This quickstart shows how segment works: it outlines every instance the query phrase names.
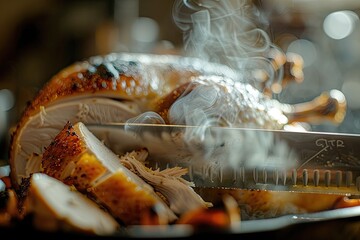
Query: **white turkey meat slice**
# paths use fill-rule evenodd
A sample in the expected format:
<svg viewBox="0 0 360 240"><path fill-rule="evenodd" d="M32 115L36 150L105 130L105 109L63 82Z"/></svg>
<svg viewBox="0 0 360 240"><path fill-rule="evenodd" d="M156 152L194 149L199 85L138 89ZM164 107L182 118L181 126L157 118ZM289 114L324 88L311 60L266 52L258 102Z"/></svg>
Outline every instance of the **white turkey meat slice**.
<svg viewBox="0 0 360 240"><path fill-rule="evenodd" d="M36 228L45 231L75 231L89 234L104 235L110 235L115 233L120 227L117 221L108 213L94 202L79 192L73 189L69 186L58 180L42 173L33 173L30 179L30 184L24 204L24 215L32 215L33 219L33 223Z"/></svg>
<svg viewBox="0 0 360 240"><path fill-rule="evenodd" d="M67 121L75 122L80 121L87 123L124 122L128 119L149 110L153 110L157 100L182 84L191 81L191 77L205 74L228 75L235 76L234 71L225 66L206 62L199 59L189 58L172 55L159 55L128 53L120 53L93 57L81 62L77 62L63 69L49 80L29 103L24 110L11 136L10 153L11 177L16 188L20 184L22 177L27 177L30 171L25 171L26 161L35 161L28 159L34 154L41 154L44 146L50 143L50 139L58 132ZM37 163L29 165L36 167Z"/></svg>
<svg viewBox="0 0 360 240"><path fill-rule="evenodd" d="M80 121L88 123L122 122L129 118L137 115L139 111L133 103L129 102L121 102L105 98L86 98L81 100L71 101L67 101L52 105L48 107L40 107L40 112L31 117L18 132L18 142L13 148L14 153L17 157L16 166L13 170L17 170L17 180L28 177L31 173L40 171L40 162L35 156L41 156L44 149L58 133L61 128L69 121L76 122Z"/></svg>
<svg viewBox="0 0 360 240"><path fill-rule="evenodd" d="M120 163L119 157L108 148L81 122L75 124L67 123L45 150L42 157L42 172L67 184L72 185L81 192L85 193L109 211L115 218L120 220L126 225L141 224L142 217L144 214L157 206L161 206L163 219L167 219L167 223L175 221L177 217L160 196L156 194L152 186L147 183Z"/></svg>

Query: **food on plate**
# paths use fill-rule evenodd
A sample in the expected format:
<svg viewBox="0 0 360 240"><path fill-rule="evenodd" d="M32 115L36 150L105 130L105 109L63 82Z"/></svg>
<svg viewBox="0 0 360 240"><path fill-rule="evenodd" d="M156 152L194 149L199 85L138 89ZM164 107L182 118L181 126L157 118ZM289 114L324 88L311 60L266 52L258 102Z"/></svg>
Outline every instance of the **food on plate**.
<svg viewBox="0 0 360 240"><path fill-rule="evenodd" d="M90 132L83 123L79 122L73 125L68 122L42 154L41 167L41 173L57 179L79 191L110 213L123 226L139 225L176 224L190 224L198 228L209 226L225 229L241 220L272 218L288 214L297 214L321 211L342 207L341 203L347 200L342 195L328 194L310 194L302 193L231 189L221 188L198 188L181 177L187 170L178 167L163 169L165 170L151 169L146 166L147 153L146 149L138 149L119 156L115 154Z"/></svg>
<svg viewBox="0 0 360 240"><path fill-rule="evenodd" d="M200 76L176 88L167 95L157 101L155 111L160 114L167 124L175 124L198 125L204 124L204 122L198 121L193 121L192 116L199 118L199 112L204 115L206 121L210 121L221 126L258 128L278 130L279 129L284 129L284 126L298 122L313 123L319 123L328 121L334 124L338 124L342 122L345 116L346 108L346 100L343 94L337 90L332 90L329 92L324 92L319 96L308 102L293 104L285 104L278 101L259 91L251 85L245 83L237 82L230 78L211 75L213 76Z"/></svg>
<svg viewBox="0 0 360 240"><path fill-rule="evenodd" d="M212 206L211 202L206 202L193 190L194 184L181 177L186 174L188 170L181 167L170 167L162 170L156 169L154 170L146 166L146 164L148 153L146 149L138 149L120 156L120 162L126 167L152 186L156 192L160 194L165 199L169 206L177 215L181 215L195 209L206 209Z"/></svg>
<svg viewBox="0 0 360 240"><path fill-rule="evenodd" d="M182 119L182 114L189 116L205 113L205 119L227 125L282 129L287 124L299 120L305 122L312 118L325 118L331 115L331 120L338 122L344 117L344 99L330 96L326 97L321 97L321 101L295 105L283 104L263 94L249 84L242 82L237 73L229 67L192 58L178 56L124 53L94 57L82 62L75 63L61 71L48 81L27 106L14 129L11 137L10 150L11 177L15 188L26 178L33 172L39 170L41 154L67 122L99 123L133 121L140 123L149 121L153 123L178 123L195 124L193 120L199 118ZM183 104L192 112L179 112ZM314 112L310 110L316 108Z"/></svg>
<svg viewBox="0 0 360 240"><path fill-rule="evenodd" d="M174 56L121 53L95 57L82 62L75 63L61 71L47 82L26 108L12 134L10 156L11 168L11 174L15 187L21 182L22 177L28 177L30 172L26 169L39 167L39 162L35 160L38 156L68 121L75 122L81 121L85 123L123 122L153 108L152 104L157 99L168 93L181 84L190 81L191 77L204 74L227 75L234 75L233 71L227 67L209 63L196 59ZM29 166L28 162L36 162Z"/></svg>
<svg viewBox="0 0 360 240"><path fill-rule="evenodd" d="M41 172L57 179L85 194L90 198L106 209L125 226L149 223L146 219L147 214L157 209L155 216L161 224L185 223L200 226L213 224L223 228L230 225L230 213L234 213L234 209L239 208L244 219L250 219L269 218L289 214L314 212L334 208L343 196L328 194L301 194L295 193L248 190L206 188L198 188L180 177L185 173L184 169L177 167L165 169L161 171L151 169L146 166L147 151L143 149L138 149L120 156L116 155L91 133L83 123L79 122L73 125L68 122L45 150L42 157ZM229 208L231 201L236 201L237 207ZM205 216L217 216L219 222L210 219ZM220 202L224 207L218 208ZM319 197L322 201L315 201Z"/></svg>
<svg viewBox="0 0 360 240"><path fill-rule="evenodd" d="M80 191L87 194L113 214L116 218L121 220L125 225L140 224L142 213L148 211L157 205L162 209L163 219L167 219L168 223L174 222L178 216L188 211L202 207L206 208L211 205L200 198L193 190L188 182L175 175L179 174L183 174L179 168L169 169L165 172L157 172L147 168L143 163L146 159L146 152L133 152L120 157L116 155L89 131L83 123L79 122L73 126L69 123L65 125L64 129L60 132L46 149L42 158L42 172L73 186Z"/></svg>
<svg viewBox="0 0 360 240"><path fill-rule="evenodd" d="M174 90L168 95L158 101L156 112L158 112L167 124L196 125L205 125L209 121L221 126L236 126L271 129L282 129L284 125L288 124L288 120L286 113L290 111L290 106L281 103L274 99L271 99L250 85L242 83L235 83L233 79L220 76L199 76L192 81L184 84ZM199 113L203 114L203 118L199 118Z"/></svg>
<svg viewBox="0 0 360 240"><path fill-rule="evenodd" d="M199 208L192 211L189 211L183 214L176 223L179 224L188 224L193 226L196 228L207 228L211 227L218 230L225 230L234 225L239 223L241 219L240 209L238 204L235 199L229 194L226 193L220 196L222 197L213 202L216 204L210 208Z"/></svg>
<svg viewBox="0 0 360 240"><path fill-rule="evenodd" d="M211 202L217 202L226 194L233 197L238 204L241 212L241 220L258 219L267 219L290 214L296 214L309 213L330 210L339 208L339 202L343 202L346 197L342 195L334 194L309 193L291 192L251 190L231 189L224 189L208 188L210 189L195 188L196 192L203 196L204 200Z"/></svg>
<svg viewBox="0 0 360 240"><path fill-rule="evenodd" d="M331 209L341 196L335 195L320 196L322 200L315 206L311 200L316 195L306 194L302 195L287 193L282 195L276 192L224 189L199 189L183 177L189 169L177 167L153 169L147 165L148 153L146 149L140 148L121 154L107 146L87 128L86 124L125 123L151 123L189 125L213 125L227 127L245 127L283 130L290 123L325 119L339 124L344 117L346 102L340 92L324 94L308 103L290 104L282 103L261 92L251 85L242 81L235 71L225 66L196 59L177 56L121 53L95 57L72 65L62 70L47 82L26 108L12 134L10 148L11 187L19 194L28 182L28 194L20 197L21 214L26 215L33 213L40 219L51 216L56 219L49 221L49 228L59 226L68 210L62 210L51 200L54 195L43 191L46 184L53 185L64 193L64 201L74 196L69 189L73 189L86 206L96 204L102 212L97 220L110 222L109 228L96 228L90 220L85 227L71 215L65 222L74 230L98 232L112 232L118 225L123 226L142 224L150 225L183 223L198 226L215 226L223 228L240 219L274 217L285 214L318 211ZM48 211L43 212L36 206L40 201ZM84 208L76 209L82 215ZM216 216L220 217L217 221L213 221Z"/></svg>
<svg viewBox="0 0 360 240"><path fill-rule="evenodd" d="M24 191L26 191L22 206L22 216L32 215L32 223L37 229L45 231L58 231L62 230L71 231L75 231L87 234L106 235L114 234L119 228L119 223L108 213L97 204L76 190L52 177L42 173L35 173L30 176L29 182Z"/></svg>
<svg viewBox="0 0 360 240"><path fill-rule="evenodd" d="M86 192L98 202L105 207L115 216L127 225L132 224L139 224L141 213L147 211L157 205L161 205L164 209L164 213L169 222L175 220L176 216L168 207L165 203L155 192L152 187L122 165L119 160L118 156L113 153L109 150L96 138L87 129L84 125L80 123L74 126L68 124L64 128L44 152L42 160L42 164L43 172L70 185L74 185L79 191Z"/></svg>

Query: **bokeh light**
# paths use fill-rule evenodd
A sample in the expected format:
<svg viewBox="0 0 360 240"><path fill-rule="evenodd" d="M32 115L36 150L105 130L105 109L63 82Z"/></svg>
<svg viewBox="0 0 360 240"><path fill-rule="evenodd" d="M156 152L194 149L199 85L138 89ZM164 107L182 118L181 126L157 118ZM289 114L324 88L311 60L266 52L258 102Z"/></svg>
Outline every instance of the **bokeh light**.
<svg viewBox="0 0 360 240"><path fill-rule="evenodd" d="M10 90L6 89L1 89L0 92L0 112L7 111L11 109L14 105L14 96L12 92Z"/></svg>
<svg viewBox="0 0 360 240"><path fill-rule="evenodd" d="M342 39L346 38L348 36L353 32L356 22L359 21L359 18L355 12L346 10L347 11L339 11L331 13L324 18L323 26L324 32L331 38L339 40Z"/></svg>
<svg viewBox="0 0 360 240"><path fill-rule="evenodd" d="M355 110L359 110L360 108L360 93L359 95L360 89L360 80L358 79L352 78L354 79L346 79L348 80L344 82L342 86L342 91L345 95L347 99L347 104L349 108Z"/></svg>
<svg viewBox="0 0 360 240"><path fill-rule="evenodd" d="M159 28L158 23L154 20L150 18L144 17L139 17L134 23L132 27L132 37L135 41L149 43L156 41L158 37L159 32Z"/></svg>
<svg viewBox="0 0 360 240"><path fill-rule="evenodd" d="M298 39L289 44L287 51L289 52L296 53L302 57L303 61L304 67L311 66L315 61L317 57L317 50L315 46L311 41L304 39Z"/></svg>

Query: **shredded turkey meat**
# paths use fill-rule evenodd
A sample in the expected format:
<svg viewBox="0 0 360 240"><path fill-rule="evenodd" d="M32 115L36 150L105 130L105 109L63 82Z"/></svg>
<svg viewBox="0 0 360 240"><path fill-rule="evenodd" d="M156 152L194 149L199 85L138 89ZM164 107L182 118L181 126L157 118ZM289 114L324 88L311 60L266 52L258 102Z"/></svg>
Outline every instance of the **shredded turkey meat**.
<svg viewBox="0 0 360 240"><path fill-rule="evenodd" d="M163 170L158 169L154 170L145 166L145 162L149 152L144 149L130 152L120 157L120 161L123 165L150 184L157 191L164 195L169 203L170 209L174 211L175 213L180 215L192 210L202 207L211 207L212 204L203 200L193 189L193 183L188 181L181 177L187 173L187 169L179 167L168 168Z"/></svg>

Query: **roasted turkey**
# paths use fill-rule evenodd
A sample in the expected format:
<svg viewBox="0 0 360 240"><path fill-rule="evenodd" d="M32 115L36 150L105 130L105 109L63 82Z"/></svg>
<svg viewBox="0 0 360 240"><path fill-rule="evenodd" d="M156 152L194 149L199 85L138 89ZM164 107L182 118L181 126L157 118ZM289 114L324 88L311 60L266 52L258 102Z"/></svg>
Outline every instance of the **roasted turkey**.
<svg viewBox="0 0 360 240"><path fill-rule="evenodd" d="M160 223L173 223L186 212L196 211L211 208L214 195L224 195L224 191L208 194L201 191L195 192L192 183L180 178L187 170L179 168L168 169L151 169L145 164L148 153L143 149L136 149L123 155L105 145L100 135L94 135L86 126L87 124L122 123L152 123L186 125L214 125L222 127L244 127L274 129L279 130L292 123L299 121L306 122L328 120L338 123L344 118L346 102L342 94L325 93L310 102L292 105L278 102L242 80L239 73L225 66L196 59L178 56L121 53L95 57L74 64L61 71L46 83L26 108L12 134L10 148L10 163L12 184L16 190L35 173L41 173L72 186L105 209L116 219L126 225L143 223L143 216L155 209L161 209L157 214L161 219ZM310 206L298 206L299 198L306 200L306 196L291 197L274 211L273 204L277 200L276 193L260 192L255 195L247 191L238 190L229 192L240 204L246 204L252 210L246 212L254 215L260 211L265 216L268 212L272 216L287 212L281 210L289 209L299 212L304 212L328 209L339 196L326 198L331 199L315 209ZM257 200L264 198L267 204Z"/></svg>
<svg viewBox="0 0 360 240"><path fill-rule="evenodd" d="M227 126L248 126L260 128L282 129L286 125L297 120L305 122L312 119L327 118L341 122L344 116L344 100L340 98L329 96L325 94L314 100L316 102L295 105L283 104L263 94L249 84L242 82L237 72L225 66L207 62L197 59L177 56L121 53L94 57L82 62L75 63L61 71L48 81L25 109L11 136L10 153L11 177L15 186L19 184L23 178L38 170L40 165L40 157L45 148L68 121L75 123L80 121L85 124L92 123L123 122L127 121L145 123L150 119L152 123L185 124L203 124L196 115L205 116L205 120L214 122Z"/></svg>
<svg viewBox="0 0 360 240"><path fill-rule="evenodd" d="M234 75L233 71L226 67L207 63L197 59L191 59L174 56L162 56L138 54L127 54L112 54L105 56L92 58L86 61L75 63L56 74L38 93L25 109L12 135L10 155L11 168L11 175L15 185L21 182L22 177L27 177L32 170L39 166L39 161L29 160L37 157L51 141L68 120L74 123L80 121L90 123L124 122L146 111L153 110L157 100L169 93L175 88L184 83L191 81L192 77L205 74L228 75Z"/></svg>
<svg viewBox="0 0 360 240"><path fill-rule="evenodd" d="M137 224L141 223L142 214L156 208L163 208L162 219L167 219L166 223L171 223L175 221L178 216L186 212L196 209L211 206L211 204L203 201L199 195L195 193L190 184L179 177L185 173L178 169L172 169L172 171L155 172L147 168L143 163L146 159L146 151L131 152L121 157L117 156L89 131L83 123L79 122L73 126L68 122L47 148L43 154L41 168L43 173L60 180L68 185L72 185L80 191L88 195L101 205L106 208L113 214L116 219L120 219L125 225Z"/></svg>

